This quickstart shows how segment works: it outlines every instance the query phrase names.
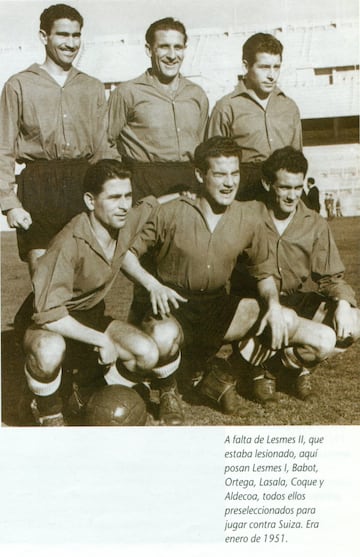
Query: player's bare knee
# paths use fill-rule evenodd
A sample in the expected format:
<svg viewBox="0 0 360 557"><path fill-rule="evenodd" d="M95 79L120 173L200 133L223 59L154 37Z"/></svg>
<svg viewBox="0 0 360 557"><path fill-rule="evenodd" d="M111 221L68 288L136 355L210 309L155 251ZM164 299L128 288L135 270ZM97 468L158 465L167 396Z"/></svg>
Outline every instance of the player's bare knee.
<svg viewBox="0 0 360 557"><path fill-rule="evenodd" d="M336 335L333 329L325 325L320 325L319 323L319 328L317 332L315 347L315 352L316 356L319 361L326 359L333 351L335 347L336 341Z"/></svg>
<svg viewBox="0 0 360 557"><path fill-rule="evenodd" d="M40 378L49 378L58 372L58 370L64 358L66 346L64 338L61 336L56 334L43 331L32 338L30 342L26 343L26 364L30 372L31 371Z"/></svg>
<svg viewBox="0 0 360 557"><path fill-rule="evenodd" d="M182 342L183 337L181 329L176 321L170 319L159 321L153 320L151 328L151 332L149 331L157 346L159 351L159 358L162 359L174 356L178 351Z"/></svg>
<svg viewBox="0 0 360 557"><path fill-rule="evenodd" d="M157 364L159 357L159 351L155 341L145 335L141 335L138 339L136 346L136 352L135 356L136 362L136 368L144 370L149 370L153 368Z"/></svg>

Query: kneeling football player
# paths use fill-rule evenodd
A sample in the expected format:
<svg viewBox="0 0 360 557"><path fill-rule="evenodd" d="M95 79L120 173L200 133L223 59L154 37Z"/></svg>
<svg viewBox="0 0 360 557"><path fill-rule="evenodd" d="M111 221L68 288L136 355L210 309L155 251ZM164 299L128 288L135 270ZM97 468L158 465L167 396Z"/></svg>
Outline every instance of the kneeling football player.
<svg viewBox="0 0 360 557"><path fill-rule="evenodd" d="M62 379L62 367L67 358L74 352L79 363L89 361L89 354L94 355L103 368L106 384L127 383L117 369L122 369L131 375L138 372L153 375L157 380L157 387L164 396L160 397L160 416L163 423L173 425L172 419L167 414L167 394L174 384L173 374L177 368L179 360L176 342L169 342L167 354L145 333L133 326L105 315L104 297L110 289L119 271L123 257L156 200L149 197L132 210L131 174L121 162L103 159L89 168L84 179L84 198L87 210L71 220L54 239L46 252L39 260L33 277L34 303L33 323L25 330L24 347L26 356L25 375L31 395L31 409L37 424L47 426L64 425L62 402L59 391ZM176 340L178 332L172 328L173 335L172 340Z"/></svg>
<svg viewBox="0 0 360 557"><path fill-rule="evenodd" d="M302 317L304 334L315 328L313 335L315 347L319 347L321 336L317 341L315 335L326 332L322 327L327 325L327 333L331 329L335 339L334 348L328 352L327 357L345 349L360 337L360 312L357 307L354 291L344 279L345 270L328 224L317 212L306 207L301 199L308 163L303 153L289 146L276 150L262 165L264 191L261 200L255 201L253 207L255 216L265 224L269 247L269 256L282 305L294 310ZM310 374L320 359L316 353L311 357L308 347L286 347L260 367L261 357L260 341L242 342L240 353L245 360L258 366L253 368L254 382L254 398L263 403L274 398L276 386L272 373L283 372L284 376L291 379L293 393L300 399L309 401L317 397L311 386ZM248 296L251 291L256 295L253 281L248 274L238 267L238 272L232 276L232 293ZM308 289L308 278L313 280L312 287Z"/></svg>

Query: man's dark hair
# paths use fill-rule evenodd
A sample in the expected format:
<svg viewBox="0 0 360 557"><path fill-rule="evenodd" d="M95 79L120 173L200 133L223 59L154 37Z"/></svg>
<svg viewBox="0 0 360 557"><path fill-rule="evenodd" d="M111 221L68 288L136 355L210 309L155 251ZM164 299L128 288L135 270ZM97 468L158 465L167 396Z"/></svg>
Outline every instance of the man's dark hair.
<svg viewBox="0 0 360 557"><path fill-rule="evenodd" d="M280 170L285 170L288 172L296 174L301 172L305 178L308 168L308 164L307 160L301 151L299 151L290 146L288 146L274 151L267 160L264 161L262 165L262 173L266 183L273 184L276 180L276 173Z"/></svg>
<svg viewBox="0 0 360 557"><path fill-rule="evenodd" d="M243 60L246 60L251 67L255 62L257 53L266 53L274 55L280 55L280 59L282 60L283 44L271 34L263 33L257 33L252 36L244 43L243 48Z"/></svg>
<svg viewBox="0 0 360 557"><path fill-rule="evenodd" d="M209 168L209 159L214 158L218 158L222 156L227 157L231 157L233 156L238 158L240 164L241 156L241 149L235 141L231 138L219 136L215 136L200 144L196 147L194 155L194 162L195 168L198 168L201 172L206 173Z"/></svg>
<svg viewBox="0 0 360 557"><path fill-rule="evenodd" d="M180 32L184 37L184 43L186 46L187 40L187 35L185 27L181 22L171 17L167 17L153 22L147 30L145 35L146 43L150 46L154 45L155 39L155 35L156 31L163 31L174 30Z"/></svg>
<svg viewBox="0 0 360 557"><path fill-rule="evenodd" d="M309 177L307 180L307 183L313 185L315 184L315 179L313 177Z"/></svg>
<svg viewBox="0 0 360 557"><path fill-rule="evenodd" d="M50 35L54 22L60 19L67 19L71 21L77 21L80 25L81 29L83 25L83 18L79 12L74 8L65 4L57 4L51 6L43 11L40 17L40 29L44 31Z"/></svg>
<svg viewBox="0 0 360 557"><path fill-rule="evenodd" d="M100 194L103 190L103 186L106 181L116 178L122 179L131 178L131 172L124 163L113 159L103 159L88 167L83 182L83 192L89 192L96 196Z"/></svg>

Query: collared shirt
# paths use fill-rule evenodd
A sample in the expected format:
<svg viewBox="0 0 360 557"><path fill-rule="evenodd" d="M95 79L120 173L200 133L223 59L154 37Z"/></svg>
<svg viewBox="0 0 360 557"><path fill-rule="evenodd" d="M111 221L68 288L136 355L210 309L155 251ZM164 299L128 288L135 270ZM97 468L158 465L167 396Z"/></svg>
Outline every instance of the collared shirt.
<svg viewBox="0 0 360 557"><path fill-rule="evenodd" d="M47 251L38 261L37 268L33 278L33 285L35 296L35 311L33 318L36 324L40 326L50 322L56 321L68 315L70 311L78 310L82 311L90 309L103 300L105 296L110 289L119 271L124 256L153 207L157 204L156 197L147 197L129 212L125 227L119 231L115 252L111 262L105 255L92 230L87 213L82 213L73 218L54 239Z"/></svg>
<svg viewBox="0 0 360 557"><path fill-rule="evenodd" d="M244 81L240 80L235 90L218 101L215 106L210 117L207 133L208 137L219 135L234 138L242 149L242 162L261 162L277 149L290 145L299 150L302 150L302 136L300 116L297 105L277 87L270 95L266 110L250 95Z"/></svg>
<svg viewBox="0 0 360 557"><path fill-rule="evenodd" d="M262 219L266 226L271 258L273 262L275 280L281 293L286 294L291 294L302 289L304 283L310 278L318 284L320 293L332 299L343 299L348 301L351 305L356 306L356 301L354 292L344 279L344 266L341 260L338 250L327 222L313 210L309 209L300 201L294 216L282 235L278 233L265 203L256 201L258 218Z"/></svg>
<svg viewBox="0 0 360 557"><path fill-rule="evenodd" d="M107 143L106 130L107 122L106 118L107 108L103 83L72 67L63 88L43 69L38 64L34 64L27 69L11 77L4 87L0 102L0 204L2 211L22 206L14 193L15 179L15 162L22 163L42 159L49 160L86 158L91 162L109 155L110 151Z"/></svg>
<svg viewBox="0 0 360 557"><path fill-rule="evenodd" d="M202 141L208 117L208 100L203 90L197 85L180 75L178 88L173 95L164 90L149 70L135 79L121 84L111 93L109 105L109 140L112 145L117 144L119 153L141 162L187 161L191 160L195 147Z"/></svg>
<svg viewBox="0 0 360 557"><path fill-rule="evenodd" d="M139 258L151 248L155 248L157 267L157 275L160 281L172 287L192 292L212 292L224 287L229 279L239 254L244 254L251 264L251 272L259 280L271 275L267 263L268 249L265 231L262 221L254 219L253 202L245 203L234 201L221 217L212 233L209 228L200 206L200 199L193 200L183 198L160 206L153 211L145 225L137 237L131 249Z"/></svg>

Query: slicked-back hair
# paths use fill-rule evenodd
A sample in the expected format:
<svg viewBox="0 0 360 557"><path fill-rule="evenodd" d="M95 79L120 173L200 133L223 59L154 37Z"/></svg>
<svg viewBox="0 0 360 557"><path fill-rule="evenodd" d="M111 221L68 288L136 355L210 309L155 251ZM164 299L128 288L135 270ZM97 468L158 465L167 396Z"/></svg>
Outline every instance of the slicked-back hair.
<svg viewBox="0 0 360 557"><path fill-rule="evenodd" d="M67 19L71 21L77 21L82 29L83 25L83 18L79 12L74 8L68 5L64 4L55 4L46 9L41 13L40 20L40 29L44 31L49 35L50 34L55 21L62 19Z"/></svg>
<svg viewBox="0 0 360 557"><path fill-rule="evenodd" d="M253 35L244 43L243 48L243 60L246 60L251 67L256 60L256 55L259 53L266 53L274 55L280 55L280 60L282 60L283 47L282 43L271 34L263 33L258 33Z"/></svg>
<svg viewBox="0 0 360 557"><path fill-rule="evenodd" d="M307 160L301 151L299 151L290 146L288 146L274 151L267 160L264 161L262 165L262 175L268 185L274 184L276 180L276 173L280 170L286 170L287 172L297 174L301 172L305 178L308 168L308 164Z"/></svg>
<svg viewBox="0 0 360 557"><path fill-rule="evenodd" d="M174 30L180 32L184 37L184 44L186 45L188 39L185 27L180 21L175 19L171 17L167 17L156 21L152 23L146 32L145 38L146 42L149 46L153 45L155 41L155 35L156 31L163 31Z"/></svg>
<svg viewBox="0 0 360 557"><path fill-rule="evenodd" d="M209 163L209 159L223 157L237 157L241 162L241 149L235 141L231 138L219 136L215 136L200 144L196 147L194 155L194 166L204 173L206 173L210 167Z"/></svg>
<svg viewBox="0 0 360 557"><path fill-rule="evenodd" d="M95 196L99 195L103 190L103 186L106 181L117 178L122 179L131 178L131 172L127 166L122 162L112 159L102 159L88 168L84 177L83 184L83 193L90 192Z"/></svg>

